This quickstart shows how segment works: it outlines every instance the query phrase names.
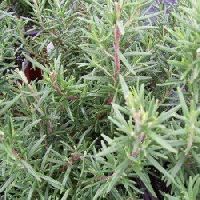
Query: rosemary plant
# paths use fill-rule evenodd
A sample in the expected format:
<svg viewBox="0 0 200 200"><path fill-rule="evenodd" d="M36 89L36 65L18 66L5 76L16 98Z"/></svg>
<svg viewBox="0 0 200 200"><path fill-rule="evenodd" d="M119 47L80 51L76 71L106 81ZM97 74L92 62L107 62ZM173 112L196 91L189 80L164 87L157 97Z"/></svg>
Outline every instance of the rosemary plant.
<svg viewBox="0 0 200 200"><path fill-rule="evenodd" d="M63 200L67 199L78 200L95 200L99 199L112 200L152 199L179 200L198 200L200 196L200 125L199 118L200 110L199 105L200 55L199 32L200 22L199 18L200 4L199 0L182 0L178 1L162 0L121 0L117 1L109 0L21 0L2 0L0 4L0 75L0 199L14 199ZM23 70L25 61L31 63L32 68L39 68L42 72L42 80L29 81Z"/></svg>

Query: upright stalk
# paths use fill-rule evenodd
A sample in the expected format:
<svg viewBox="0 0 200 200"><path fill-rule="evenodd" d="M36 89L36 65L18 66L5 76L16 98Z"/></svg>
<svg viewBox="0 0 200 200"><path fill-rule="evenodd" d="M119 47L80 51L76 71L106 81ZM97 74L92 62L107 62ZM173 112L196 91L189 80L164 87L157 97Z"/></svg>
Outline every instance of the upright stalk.
<svg viewBox="0 0 200 200"><path fill-rule="evenodd" d="M119 57L120 51L120 46L121 34L119 24L120 18L121 8L119 3L115 3L116 17L116 22L114 30L114 52L115 50L114 57L115 66L114 81L116 82L120 72L120 55Z"/></svg>

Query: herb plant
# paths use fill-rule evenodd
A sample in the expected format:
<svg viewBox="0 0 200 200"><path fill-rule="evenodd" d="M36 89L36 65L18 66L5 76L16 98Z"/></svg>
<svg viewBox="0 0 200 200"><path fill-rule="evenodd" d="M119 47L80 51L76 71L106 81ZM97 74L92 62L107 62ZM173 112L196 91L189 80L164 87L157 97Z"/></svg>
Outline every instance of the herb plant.
<svg viewBox="0 0 200 200"><path fill-rule="evenodd" d="M196 0L165 1L139 0L121 0L117 1L107 0L2 0L0 4L0 76L0 196L4 199L35 199L48 200L52 199L93 200L101 199L110 200L118 199L122 200L133 199L198 200L200 196L200 151L199 94L200 62L199 25L200 2ZM24 73L23 68L25 62L30 62L33 68L39 68L42 72L42 80L29 81Z"/></svg>

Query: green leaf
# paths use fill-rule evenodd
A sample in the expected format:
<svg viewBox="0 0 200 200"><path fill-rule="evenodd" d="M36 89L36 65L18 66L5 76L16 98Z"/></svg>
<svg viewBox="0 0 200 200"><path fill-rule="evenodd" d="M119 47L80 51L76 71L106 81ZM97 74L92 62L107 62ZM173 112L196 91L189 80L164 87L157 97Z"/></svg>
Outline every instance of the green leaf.
<svg viewBox="0 0 200 200"><path fill-rule="evenodd" d="M11 175L8 179L9 180L5 181L4 185L3 186L2 185L0 189L0 193L3 193L12 183L15 179L15 175Z"/></svg>
<svg viewBox="0 0 200 200"><path fill-rule="evenodd" d="M50 145L47 150L44 156L43 157L41 165L41 169L44 169L46 163L48 158L48 156L52 148L52 145Z"/></svg>
<svg viewBox="0 0 200 200"><path fill-rule="evenodd" d="M32 147L29 151L28 153L28 157L31 158L35 153L36 152L38 151L41 145L41 144L44 140L46 136L47 135L45 135L41 137Z"/></svg>
<svg viewBox="0 0 200 200"><path fill-rule="evenodd" d="M168 142L167 140L162 139L162 137L157 134L156 134L153 132L149 133L149 135L150 137L164 148L171 152L176 153L177 153L177 150L172 147Z"/></svg>
<svg viewBox="0 0 200 200"><path fill-rule="evenodd" d="M24 160L21 160L21 162L25 169L27 169L28 173L32 175L34 177L39 181L41 180L39 174L35 171L33 167Z"/></svg>
<svg viewBox="0 0 200 200"><path fill-rule="evenodd" d="M125 100L128 98L129 94L129 89L123 77L123 76L120 75L119 77L120 79L120 83L122 88L122 92L123 90Z"/></svg>
<svg viewBox="0 0 200 200"><path fill-rule="evenodd" d="M14 138L15 134L15 132L12 118L10 117L9 116L8 123L8 131L11 138Z"/></svg>
<svg viewBox="0 0 200 200"><path fill-rule="evenodd" d="M16 96L13 100L9 101L6 102L4 106L5 107L1 109L0 112L0 116L4 114L5 114L5 112L9 109L20 99L21 95L22 94L20 94Z"/></svg>
<svg viewBox="0 0 200 200"><path fill-rule="evenodd" d="M156 197L156 195L152 187L151 182L148 176L148 175L145 174L141 172L136 172L139 177L141 180L145 185L150 193L155 197Z"/></svg>
<svg viewBox="0 0 200 200"><path fill-rule="evenodd" d="M106 191L107 191L108 194L117 183L120 179L121 178L124 176L122 175L128 166L129 162L129 160L127 159L125 160L119 165L117 167L115 170L115 171L112 176L112 178L111 178Z"/></svg>
<svg viewBox="0 0 200 200"><path fill-rule="evenodd" d="M128 70L131 74L136 75L136 72L134 71L134 67L130 65L128 61L120 51L120 59Z"/></svg>
<svg viewBox="0 0 200 200"><path fill-rule="evenodd" d="M173 184L177 185L173 177L159 164L152 156L148 154L147 158L151 164L163 174L170 179Z"/></svg>
<svg viewBox="0 0 200 200"><path fill-rule="evenodd" d="M172 117L176 115L176 112L180 109L180 105L177 106L171 109L167 112L162 112L158 118L157 119L157 123L160 124Z"/></svg>
<svg viewBox="0 0 200 200"><path fill-rule="evenodd" d="M68 199L69 191L71 190L68 189L64 194L62 198L60 199L63 200L67 200Z"/></svg>
<svg viewBox="0 0 200 200"><path fill-rule="evenodd" d="M128 56L126 57L131 56L150 56L153 54L150 52L146 52L134 51L136 52L133 51L131 52L126 52L125 51L124 56Z"/></svg>
<svg viewBox="0 0 200 200"><path fill-rule="evenodd" d="M33 187L31 188L30 189L28 195L28 196L27 200L32 200L33 191L34 191Z"/></svg>
<svg viewBox="0 0 200 200"><path fill-rule="evenodd" d="M41 119L37 119L39 120L36 120L26 126L26 127L21 131L26 133L30 131L31 131L33 127L34 127L41 122Z"/></svg>
<svg viewBox="0 0 200 200"><path fill-rule="evenodd" d="M169 53L176 53L176 49L175 48L171 48L161 45L157 45L158 48L163 51Z"/></svg>
<svg viewBox="0 0 200 200"><path fill-rule="evenodd" d="M185 156L184 153L181 153L179 156L179 158L177 162L176 160L176 165L169 171L171 171L171 175L175 178L177 174L179 171L179 169L180 171L183 165L185 160Z"/></svg>
<svg viewBox="0 0 200 200"><path fill-rule="evenodd" d="M104 195L102 194L104 194L106 189L107 189L107 184L102 185L100 186L95 194L95 196L91 199L93 200L97 200L99 196L100 197Z"/></svg>
<svg viewBox="0 0 200 200"><path fill-rule="evenodd" d="M27 60L31 62L33 65L34 66L42 70L43 72L50 73L50 72L49 68L44 66L35 60L33 59L28 55L24 53L23 54Z"/></svg>
<svg viewBox="0 0 200 200"><path fill-rule="evenodd" d="M188 116L189 112L188 107L186 103L182 92L180 88L176 89L178 90L179 100L180 98L180 104L182 108L184 115L184 116Z"/></svg>
<svg viewBox="0 0 200 200"><path fill-rule="evenodd" d="M96 154L97 160L99 156L100 157L107 156L107 155L117 151L118 150L116 146L112 146L108 147L104 149L100 152Z"/></svg>
<svg viewBox="0 0 200 200"><path fill-rule="evenodd" d="M61 183L58 181L54 179L49 176L42 176L40 177L46 181L55 188L60 189L58 190L63 190L64 189Z"/></svg>

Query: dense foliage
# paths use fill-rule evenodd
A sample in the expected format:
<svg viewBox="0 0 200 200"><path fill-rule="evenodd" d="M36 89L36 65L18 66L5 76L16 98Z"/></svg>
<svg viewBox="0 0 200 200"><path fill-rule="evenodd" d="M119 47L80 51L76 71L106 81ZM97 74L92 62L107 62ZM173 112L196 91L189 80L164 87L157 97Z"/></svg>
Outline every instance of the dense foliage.
<svg viewBox="0 0 200 200"><path fill-rule="evenodd" d="M5 199L35 199L48 200L53 199L94 200L99 199L114 200L141 199L196 200L200 199L200 103L199 90L200 78L200 0L165 1L139 0L63 0L1 0L0 5L0 115L0 196ZM43 72L43 80L29 82L18 63L19 56L28 60L35 67L40 68ZM25 34L31 31L37 31L33 36ZM8 68L13 70L8 74Z"/></svg>

